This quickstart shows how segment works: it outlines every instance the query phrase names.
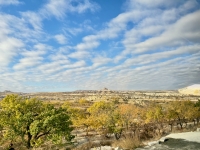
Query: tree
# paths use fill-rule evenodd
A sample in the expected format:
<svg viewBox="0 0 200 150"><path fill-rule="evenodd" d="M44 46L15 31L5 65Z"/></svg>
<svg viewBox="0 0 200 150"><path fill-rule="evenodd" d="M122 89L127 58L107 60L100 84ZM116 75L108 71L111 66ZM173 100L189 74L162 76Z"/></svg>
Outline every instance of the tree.
<svg viewBox="0 0 200 150"><path fill-rule="evenodd" d="M0 104L1 108L0 112L2 125L5 132L3 136L3 140L14 140L19 138L17 137L21 137L21 140L25 143L27 148L38 146L46 140L50 140L54 143L60 143L64 137L66 141L70 141L73 137L71 134L72 129L71 126L72 124L68 115L65 109L60 108L56 108L51 104L45 104L40 101L36 99L26 99L17 95L8 95L2 100Z"/></svg>
<svg viewBox="0 0 200 150"><path fill-rule="evenodd" d="M149 106L146 113L146 122L148 123L152 123L156 126L159 131L159 135L160 134L160 130L163 128L164 116L164 112L162 107L160 106L162 105L157 104L153 104Z"/></svg>
<svg viewBox="0 0 200 150"><path fill-rule="evenodd" d="M154 122L159 123L163 121L164 114L163 113L163 108L159 105L154 104L154 106L149 107L146 113L146 121L149 122Z"/></svg>
<svg viewBox="0 0 200 150"><path fill-rule="evenodd" d="M73 123L73 125L75 128L84 127L82 126L86 127L86 135L88 135L88 129L91 124L92 121L85 109L78 108L76 107L72 107L72 104L68 103L70 102L65 102L62 106L62 108L66 109L66 110L68 113Z"/></svg>
<svg viewBox="0 0 200 150"><path fill-rule="evenodd" d="M182 130L183 126L184 122L187 126L187 121L191 121L190 120L194 121L194 119L198 118L199 114L198 112L198 108L196 107L195 106L193 102L189 101L172 101L174 102L170 102L167 107L167 115L168 119L173 120L177 120L177 124L179 124Z"/></svg>
<svg viewBox="0 0 200 150"><path fill-rule="evenodd" d="M3 128L2 119L3 117L0 112L0 136L2 136ZM1 108L0 107L0 109L1 109Z"/></svg>
<svg viewBox="0 0 200 150"><path fill-rule="evenodd" d="M111 103L108 103L104 101L99 101L101 102L96 102L91 106L87 109L88 114L89 112L89 116L90 117L86 118L90 120L90 126L96 129L98 129L104 127L105 123L106 125L107 116L108 118L108 113L110 110L112 106L111 107Z"/></svg>
<svg viewBox="0 0 200 150"><path fill-rule="evenodd" d="M128 129L131 123L138 121L137 119L138 119L139 112L137 107L135 105L129 104L122 104L118 106L119 114L120 114L120 118L122 122L125 126L128 131Z"/></svg>
<svg viewBox="0 0 200 150"><path fill-rule="evenodd" d="M200 100L199 100L194 104L196 105L194 105L197 110L196 115L195 116L197 121L197 125L198 125L200 118Z"/></svg>
<svg viewBox="0 0 200 150"><path fill-rule="evenodd" d="M102 101L94 103L91 107L90 106L87 110L90 114L89 118L88 119L90 120L90 124L93 128L98 129L102 128L106 130L106 132L110 133L114 133L116 139L119 139L121 135L122 131L122 127L120 126L119 125L119 120L120 122L118 110L116 105L113 103Z"/></svg>
<svg viewBox="0 0 200 150"><path fill-rule="evenodd" d="M176 111L172 108L168 107L170 108L167 108L166 112L165 110L166 114L165 112L165 117L168 123L169 126L170 124L170 129L172 133L172 130L174 123L176 119Z"/></svg>

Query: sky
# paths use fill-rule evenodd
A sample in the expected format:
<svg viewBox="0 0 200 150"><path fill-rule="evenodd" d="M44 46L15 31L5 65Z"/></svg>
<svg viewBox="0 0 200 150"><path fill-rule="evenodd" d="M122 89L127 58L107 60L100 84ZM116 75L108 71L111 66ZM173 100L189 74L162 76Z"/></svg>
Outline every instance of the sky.
<svg viewBox="0 0 200 150"><path fill-rule="evenodd" d="M200 84L200 0L0 0L0 91L9 90L17 92L61 92L79 90L99 90L105 88L112 90L174 90L195 84Z"/></svg>

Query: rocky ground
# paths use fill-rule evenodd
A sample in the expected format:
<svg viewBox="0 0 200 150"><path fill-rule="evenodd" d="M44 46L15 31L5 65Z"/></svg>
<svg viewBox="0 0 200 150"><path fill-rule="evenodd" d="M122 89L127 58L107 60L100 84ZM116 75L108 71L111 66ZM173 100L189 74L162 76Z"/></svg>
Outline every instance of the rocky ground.
<svg viewBox="0 0 200 150"><path fill-rule="evenodd" d="M156 141L149 142L148 145L142 148L136 148L136 150L181 150L185 149L190 150L200 150L200 132L198 131L199 132L195 131L197 132L192 132L176 133L170 134L166 136L161 138L160 140ZM122 148L118 147L104 146L100 146L102 147L98 147L90 149L91 150L123 150Z"/></svg>
<svg viewBox="0 0 200 150"><path fill-rule="evenodd" d="M160 140L156 141L149 142L147 147L142 148L138 148L135 150L180 150L184 149L191 150L200 150L200 131L198 127L196 132L189 132L177 133L173 133L161 138Z"/></svg>

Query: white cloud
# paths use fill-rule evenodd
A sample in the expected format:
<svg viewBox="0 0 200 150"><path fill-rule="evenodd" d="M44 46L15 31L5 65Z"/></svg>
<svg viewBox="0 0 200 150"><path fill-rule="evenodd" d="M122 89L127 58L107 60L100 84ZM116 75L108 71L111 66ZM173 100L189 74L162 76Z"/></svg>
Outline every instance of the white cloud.
<svg viewBox="0 0 200 150"><path fill-rule="evenodd" d="M14 66L13 69L17 70L26 69L26 68L35 66L39 64L40 64L43 59L43 57L25 57L27 58L23 58L19 60L19 63Z"/></svg>
<svg viewBox="0 0 200 150"><path fill-rule="evenodd" d="M66 44L67 42L67 38L62 34L58 34L54 36L56 37L55 38L59 44Z"/></svg>
<svg viewBox="0 0 200 150"><path fill-rule="evenodd" d="M191 13L194 8L199 4L194 0L189 3L188 1L184 2L181 2L177 8L171 8L161 11L161 9L153 9L156 13L151 14L150 16L146 14L146 17L142 16L140 21L137 22L135 26L131 29L125 32L125 37L123 41L123 46L124 44L125 49L120 55L116 56L114 61L117 62L123 59L125 59L128 54L143 53L151 51L160 50L164 47L175 46L183 46L183 43L186 43L186 45L190 42L194 42L193 40L191 41L190 37L195 38L197 41L199 35L198 26L199 23L197 17L200 14L197 12ZM134 6L136 10L142 10L141 4L138 7ZM191 14L185 16L189 11ZM188 7L183 10L182 7ZM130 1L134 4L135 1ZM180 18L181 15L185 17ZM152 10L150 8L146 10ZM194 28L197 31L193 31ZM192 21L192 26L190 25ZM147 3L146 1L143 2Z"/></svg>
<svg viewBox="0 0 200 150"><path fill-rule="evenodd" d="M97 55L99 56L97 56L92 59L93 65L94 66L98 66L106 64L112 61L112 59L110 58L104 57L106 56Z"/></svg>
<svg viewBox="0 0 200 150"><path fill-rule="evenodd" d="M52 15L58 18L63 18L61 17L65 16L65 12L67 7L65 6L69 4L64 0L56 0L58 1L53 0L49 0L47 4L40 10L40 14L43 15L45 16L43 17L47 16Z"/></svg>
<svg viewBox="0 0 200 150"><path fill-rule="evenodd" d="M183 17L179 20L167 30L162 34L159 36L150 38L145 41L134 45L130 45L129 48L130 50L134 49L133 53L142 53L150 50L154 50L162 46L178 46L183 44L186 43L186 40L196 43L196 42L200 42L200 27L199 29L200 20L198 19L197 19L200 15L200 11L198 11L196 12Z"/></svg>
<svg viewBox="0 0 200 150"><path fill-rule="evenodd" d="M18 39L9 37L5 37L5 39L1 40L0 43L0 64L1 66L5 66L9 64L13 59L14 56L19 55L17 54L21 51L20 50L24 45L22 41Z"/></svg>
<svg viewBox="0 0 200 150"><path fill-rule="evenodd" d="M39 51L33 50L31 51L25 51L22 53L20 54L23 55L25 57L36 57L42 55L46 53L45 51Z"/></svg>
<svg viewBox="0 0 200 150"><path fill-rule="evenodd" d="M83 51L84 50L88 50L93 49L97 47L98 47L99 43L100 42L94 41L88 41L90 42L81 43L77 45L75 49Z"/></svg>
<svg viewBox="0 0 200 150"><path fill-rule="evenodd" d="M46 74L57 72L65 68L65 67L62 66L70 65L70 62L67 60L58 60L56 61L40 65L37 69L39 69L37 70L43 73Z"/></svg>
<svg viewBox="0 0 200 150"><path fill-rule="evenodd" d="M70 5L69 9L71 12L75 12L82 13L86 11L86 10L90 10L90 11L94 12L100 9L100 7L97 3L93 2L90 2L90 0L82 0L82 3L80 3L77 1L71 1L71 5ZM76 4L73 4L74 3Z"/></svg>
<svg viewBox="0 0 200 150"><path fill-rule="evenodd" d="M127 5L129 9L133 9L134 8L140 7L143 6L141 7L153 8L164 7L168 8L173 7L179 5L185 1L181 0L172 1L160 0L150 0L152 1L146 0L128 0ZM140 6L137 5L142 5Z"/></svg>
<svg viewBox="0 0 200 150"><path fill-rule="evenodd" d="M67 72L71 72L74 68L77 69L75 68L80 68L84 66L85 66L86 63L83 60L75 62L76 63L70 63L69 61L65 60L60 60L62 61L58 61L42 65L38 67L38 71L42 72L44 74L50 74L54 73L60 76L63 74L65 74ZM55 77L54 79L57 80ZM54 78L50 77L52 79Z"/></svg>
<svg viewBox="0 0 200 150"><path fill-rule="evenodd" d="M68 57L78 59L86 58L90 57L90 53L86 51L78 51L73 53L72 53L68 55Z"/></svg>
<svg viewBox="0 0 200 150"><path fill-rule="evenodd" d="M26 12L21 12L21 14L23 18L24 19L31 24L34 29L37 30L41 30L42 28L42 20L41 15L40 17L37 13L29 11L28 11Z"/></svg>
<svg viewBox="0 0 200 150"><path fill-rule="evenodd" d="M47 3L40 8L36 11L32 11L20 12L22 18L16 18L19 19L11 23L14 24L16 23L20 25L14 27L18 30L22 31L20 35L27 36L25 37L31 39L33 35L38 38L42 36L44 34L44 36L47 38L51 38L46 36L48 35L44 33L43 32L42 30L43 24L43 20L52 18L53 17L54 17L59 20L61 20L65 18L68 12L69 13L74 12L79 13L83 13L88 10L92 11L97 10L100 8L96 3L93 3L88 0L83 0L79 1L73 0L56 0L58 1L52 0L48 0ZM67 41L65 36L65 40L61 35L57 35L56 37L57 41L58 39L62 44ZM30 24L32 26L34 30L33 30L30 28L29 27ZM76 32L81 32L77 30L76 30ZM73 4L76 3L76 5Z"/></svg>
<svg viewBox="0 0 200 150"><path fill-rule="evenodd" d="M43 57L44 53L45 55L49 49L52 49L48 46L43 44L37 44L33 46L34 50L30 51L30 50L23 51L20 55L24 57L18 60L20 61L14 65L13 68L13 69L17 70L21 70L26 69L31 67L35 67L40 64L41 64L44 58Z"/></svg>
<svg viewBox="0 0 200 150"><path fill-rule="evenodd" d="M179 8L180 12L185 14L186 11L188 13L189 12L194 8L198 8L199 6L199 2L198 4L197 0L191 0L187 1Z"/></svg>
<svg viewBox="0 0 200 150"><path fill-rule="evenodd" d="M56 53L58 54L54 54L49 56L52 61L64 60L68 60L68 59L67 55L62 54L60 53Z"/></svg>
<svg viewBox="0 0 200 150"><path fill-rule="evenodd" d="M151 54L147 54L139 55L139 56L127 59L126 60L124 63L124 66L128 67L131 66L148 64L154 62L156 62L163 59L168 59L174 57L180 56L188 54L192 54L200 52L200 45L189 45L187 46L183 46L176 48L178 49L169 50L171 51L158 52Z"/></svg>
<svg viewBox="0 0 200 150"><path fill-rule="evenodd" d="M0 31L1 29L0 37L0 39L2 35L7 36L11 36L11 34L13 38L23 39L23 42L31 42L29 41L35 42L40 39L41 40L44 35L44 34L41 30L33 29L35 28L30 28L29 23L30 23L28 19L20 18L13 15L6 14L2 13L0 13L0 21L1 19L0 27L1 25ZM47 39L47 36L46 37Z"/></svg>
<svg viewBox="0 0 200 150"><path fill-rule="evenodd" d="M121 68L115 71L114 70L110 72L107 75L106 71L106 67L105 70L101 70L104 74L100 81L106 85L108 85L106 87L113 89L133 89L138 90L142 88L143 89L172 89L175 85L179 83L180 81L186 85L190 82L191 82L191 79L187 79L188 74L196 74L191 71L197 66L194 66L190 68L187 67L191 65L191 61L190 63L187 58L183 58L179 57L180 58L177 58L156 64L157 65L153 64L147 66L143 66L131 69ZM95 86L99 87L103 85L98 82L95 83L88 81L85 86L89 87L90 86ZM179 76L181 72L186 75L186 76ZM184 64L186 63L187 65ZM194 79L193 77L192 80ZM176 81L178 80L179 82Z"/></svg>
<svg viewBox="0 0 200 150"><path fill-rule="evenodd" d="M95 4L97 3L92 3L88 0L82 0L78 1L72 0L56 0L58 1L53 0L49 0L47 4L40 10L40 14L44 17L50 17L51 15L56 17L56 18L60 19L64 17L65 17L66 13L69 12L73 12L82 13L88 10L93 11L95 11L99 9L99 5Z"/></svg>
<svg viewBox="0 0 200 150"><path fill-rule="evenodd" d="M17 0L0 0L0 5L16 5L21 4L21 2Z"/></svg>
<svg viewBox="0 0 200 150"><path fill-rule="evenodd" d="M90 32L95 32L95 29L94 29L91 21L87 19L85 21L80 24L74 24L78 27L73 27L65 26L63 30L65 33L69 33L74 36L75 36L83 32L87 32L85 33Z"/></svg>
<svg viewBox="0 0 200 150"><path fill-rule="evenodd" d="M79 33L83 32L83 29L81 28L66 28L65 30L71 34L73 35L77 35Z"/></svg>
<svg viewBox="0 0 200 150"><path fill-rule="evenodd" d="M122 31L126 30L127 23L129 22L133 22L139 19L139 15L141 17L150 12L142 11L144 12L139 11L135 10L137 11L134 11L123 13L119 15L110 21L107 25L105 29L101 30L95 35L89 35L84 37L83 40L84 42L88 42L100 40L110 39L118 37L119 33Z"/></svg>
<svg viewBox="0 0 200 150"><path fill-rule="evenodd" d="M137 10L132 10L132 11L119 14L118 16L114 18L109 22L107 23L106 27L95 34L86 36L83 38L83 42L78 44L76 47L77 50L84 50L96 48L98 47L100 43L99 41L102 40L117 38L119 36L120 32L125 31L127 27L127 23L131 22L132 23L139 20L146 15L150 15L149 16L155 13L155 11L151 11L145 10L141 11Z"/></svg>
<svg viewBox="0 0 200 150"><path fill-rule="evenodd" d="M17 16L0 13L0 64L1 68L0 73L0 90L4 89L24 91L55 90L50 87L60 88L59 90L74 89L100 89L104 87L123 90L130 89L173 89L193 83L199 82L200 70L200 39L200 33L199 22L200 11L196 11L200 5L194 0L186 1L179 0L175 1L153 0L151 2L147 0L129 0L124 12L111 19L107 23L103 23L103 27L99 29L101 25L95 26L91 21L84 21L82 25L74 21L70 27L67 19L69 12L71 17L75 13L83 13L87 11L93 12L100 8L97 4L87 0L57 0L59 1L49 0L36 11L19 12L21 16ZM53 20L60 24L59 28L55 31L47 33L45 18L47 22ZM53 45L52 39L65 46L57 47ZM111 44L106 43L117 43L117 48ZM83 42L78 42L81 36ZM39 85L44 84L44 86Z"/></svg>

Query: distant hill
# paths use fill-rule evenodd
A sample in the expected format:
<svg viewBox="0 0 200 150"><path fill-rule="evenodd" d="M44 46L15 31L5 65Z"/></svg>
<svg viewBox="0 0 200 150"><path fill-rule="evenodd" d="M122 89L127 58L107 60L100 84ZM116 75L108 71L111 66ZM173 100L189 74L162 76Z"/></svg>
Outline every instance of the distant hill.
<svg viewBox="0 0 200 150"><path fill-rule="evenodd" d="M4 93L11 93L13 92L9 90L5 90Z"/></svg>
<svg viewBox="0 0 200 150"><path fill-rule="evenodd" d="M189 86L178 90L179 92L180 93L190 95L200 95L200 84L196 84Z"/></svg>

